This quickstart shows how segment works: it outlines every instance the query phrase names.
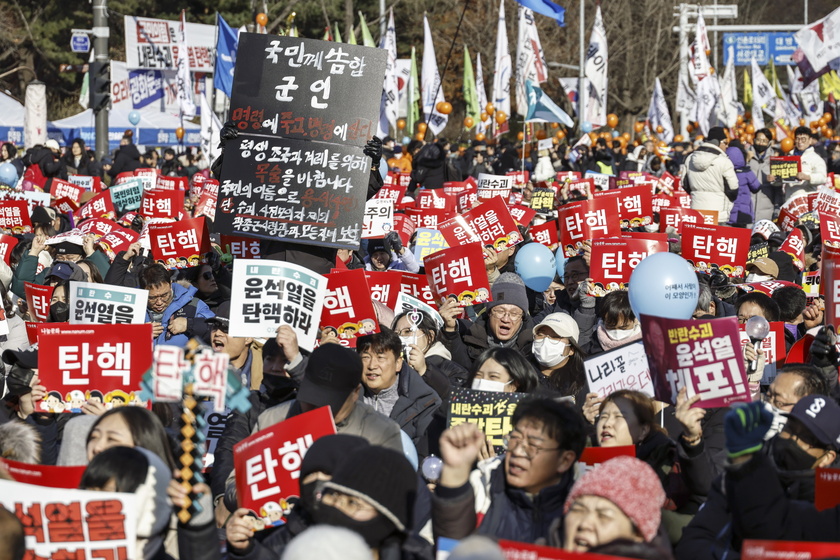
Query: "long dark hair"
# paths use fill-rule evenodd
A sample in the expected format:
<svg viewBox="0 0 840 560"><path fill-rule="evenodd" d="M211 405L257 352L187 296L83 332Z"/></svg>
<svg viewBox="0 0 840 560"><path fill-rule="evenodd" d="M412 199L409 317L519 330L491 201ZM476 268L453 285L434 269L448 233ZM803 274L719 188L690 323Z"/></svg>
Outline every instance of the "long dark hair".
<svg viewBox="0 0 840 560"><path fill-rule="evenodd" d="M573 351L564 365L552 371L548 379L549 386L563 396L575 396L588 386L585 371L584 361L587 356L576 342L569 338L569 345Z"/></svg>
<svg viewBox="0 0 840 560"><path fill-rule="evenodd" d="M142 447L158 455L171 470L175 470L176 465L172 451L169 445L169 440L163 425L159 419L151 412L143 408L135 406L123 406L110 410L101 416L91 427L86 443L90 441L90 435L104 418L115 415L120 415L127 425L131 434L135 447Z"/></svg>
<svg viewBox="0 0 840 560"><path fill-rule="evenodd" d="M112 479L116 485L115 492L133 493L146 480L149 464L147 457L139 450L127 447L118 446L107 449L96 455L90 462L84 472L80 482L79 489L103 489Z"/></svg>
<svg viewBox="0 0 840 560"><path fill-rule="evenodd" d="M515 387L517 392L528 393L534 392L539 387L539 373L519 352L510 348L498 347L491 347L482 352L474 363L467 380L467 387L471 386L472 382L481 366L489 359L493 359L506 369Z"/></svg>

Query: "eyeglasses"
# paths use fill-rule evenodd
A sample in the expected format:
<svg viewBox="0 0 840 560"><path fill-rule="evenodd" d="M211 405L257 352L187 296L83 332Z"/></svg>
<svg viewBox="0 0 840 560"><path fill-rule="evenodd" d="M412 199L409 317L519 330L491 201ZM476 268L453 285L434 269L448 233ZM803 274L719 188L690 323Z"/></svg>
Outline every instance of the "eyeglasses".
<svg viewBox="0 0 840 560"><path fill-rule="evenodd" d="M776 392L769 391L763 396L763 400L779 409L784 410L788 410L793 408L796 403L791 403L783 402L779 401L779 396Z"/></svg>
<svg viewBox="0 0 840 560"><path fill-rule="evenodd" d="M321 498L321 502L327 505L338 509L348 516L356 520L361 521L369 520L375 517L378 513L375 507L363 500L354 496L336 492L325 492Z"/></svg>
<svg viewBox="0 0 840 560"><path fill-rule="evenodd" d="M506 317L514 321L522 320L523 313L518 311L508 311L497 308L491 309L491 314L498 319L502 319Z"/></svg>
<svg viewBox="0 0 840 560"><path fill-rule="evenodd" d="M212 271L207 271L202 274L202 278L205 280L209 280L213 278L213 274Z"/></svg>
<svg viewBox="0 0 840 560"><path fill-rule="evenodd" d="M511 433L503 436L503 442L507 451L512 453L520 444L522 445L526 455L529 460L534 459L541 451L555 451L560 449L560 447L544 447L534 444L526 437L519 434Z"/></svg>
<svg viewBox="0 0 840 560"><path fill-rule="evenodd" d="M577 272L571 271L564 273L565 280L578 281L586 279L589 273L583 272Z"/></svg>

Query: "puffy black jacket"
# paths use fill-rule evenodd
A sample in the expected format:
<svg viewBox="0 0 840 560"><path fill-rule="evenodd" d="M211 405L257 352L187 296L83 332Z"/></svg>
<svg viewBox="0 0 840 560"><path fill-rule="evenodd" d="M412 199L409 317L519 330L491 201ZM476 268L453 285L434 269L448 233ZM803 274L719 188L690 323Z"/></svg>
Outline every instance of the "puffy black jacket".
<svg viewBox="0 0 840 560"><path fill-rule="evenodd" d="M141 167L140 157L140 153L137 147L133 144L128 144L121 147L116 151L112 166L108 172L111 178L115 179L120 173L133 171Z"/></svg>
<svg viewBox="0 0 840 560"><path fill-rule="evenodd" d="M488 339L489 327L488 323L489 319L488 314L486 313L471 324L462 321L458 321L458 330L452 332L441 330L441 341L452 354L452 360L468 370L483 351L490 347ZM524 314L522 326L511 347L521 353L524 358L530 359L532 355L533 329L534 323L530 315Z"/></svg>

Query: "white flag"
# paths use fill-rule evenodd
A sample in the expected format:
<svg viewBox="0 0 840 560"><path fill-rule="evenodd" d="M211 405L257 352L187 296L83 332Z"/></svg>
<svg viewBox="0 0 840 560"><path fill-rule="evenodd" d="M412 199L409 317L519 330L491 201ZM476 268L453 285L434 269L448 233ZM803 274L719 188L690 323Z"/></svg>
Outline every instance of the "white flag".
<svg viewBox="0 0 840 560"><path fill-rule="evenodd" d="M607 76L608 62L608 53L606 33L601 14L600 5L596 10L596 15L591 34L585 64L585 75L589 80L590 86L585 96L586 103L585 116L584 120L590 122L593 128L597 128L606 124L607 110L607 94L608 80Z"/></svg>
<svg viewBox="0 0 840 560"><path fill-rule="evenodd" d="M711 66L707 54L710 49L705 23L701 13L697 21L695 31L695 39L690 48L690 54L689 73L695 86L702 80L709 75Z"/></svg>
<svg viewBox="0 0 840 560"><path fill-rule="evenodd" d="M499 16L497 30L497 41L496 46L494 75L492 91L493 103L496 111L502 111L509 116L511 111L510 88L510 82L512 75L512 63L510 55L506 29L504 9L504 0L500 0Z"/></svg>
<svg viewBox="0 0 840 560"><path fill-rule="evenodd" d="M695 106L690 118L698 123L703 135L707 135L709 130L713 125L711 118L720 93L718 80L711 76L701 81L697 84Z"/></svg>
<svg viewBox="0 0 840 560"><path fill-rule="evenodd" d="M422 105L427 124L433 135L439 134L448 123L448 115L444 115L438 112L436 107L438 103L445 101L442 88L429 23L424 14L424 49L422 62L421 91Z"/></svg>
<svg viewBox="0 0 840 560"><path fill-rule="evenodd" d="M222 124L211 108L205 94L200 94L201 114L201 130L200 137L202 150L207 157L209 162L213 162L221 153L219 146L220 142L220 133Z"/></svg>
<svg viewBox="0 0 840 560"><path fill-rule="evenodd" d="M547 66L532 11L519 5L518 9L519 17L516 72L516 101L517 113L523 116L527 114L528 108L528 102L525 84L528 80L535 84L544 83L547 79Z"/></svg>
<svg viewBox="0 0 840 560"><path fill-rule="evenodd" d="M486 91L483 78L483 73L480 53L477 52L475 72L476 89L480 111L484 113L488 102ZM476 133L485 133L490 119L489 120L483 122L478 118Z"/></svg>
<svg viewBox="0 0 840 560"><path fill-rule="evenodd" d="M822 108L823 106L820 94L818 80L814 80L807 85L803 87L802 82L802 76L798 67L795 67L792 81L789 74L789 82L791 85L791 93L797 97L803 117L808 121L818 120L822 115Z"/></svg>
<svg viewBox="0 0 840 560"><path fill-rule="evenodd" d="M754 57L751 59L751 79L753 94L753 106L751 110L752 118L752 123L755 129L764 128L764 121L762 111L765 108L771 116L775 114L775 91L761 70Z"/></svg>
<svg viewBox="0 0 840 560"><path fill-rule="evenodd" d="M399 90L397 76L397 54L395 28L393 10L391 8L387 28L381 46L386 52L386 67L381 102L378 134L381 139L390 134L389 126L396 130Z"/></svg>
<svg viewBox="0 0 840 560"><path fill-rule="evenodd" d="M656 130L658 126L662 126L663 132L658 134L660 139L670 144L674 137L674 130L667 103L664 96L659 78L657 77L655 81L655 85L648 112L648 119L653 130Z"/></svg>
<svg viewBox="0 0 840 560"><path fill-rule="evenodd" d="M687 73L679 78L678 79L678 88L676 96L676 112L681 113L690 114L693 110L696 100L695 94L688 83Z"/></svg>
<svg viewBox="0 0 840 560"><path fill-rule="evenodd" d="M177 95L180 107L182 117L189 119L194 117L196 113L196 108L193 99L193 86L190 72L185 20L185 10L182 10L180 20L178 39L177 80Z"/></svg>
<svg viewBox="0 0 840 560"><path fill-rule="evenodd" d="M735 127L737 123L737 118L740 111L734 62L734 46L729 47L729 58L720 84L721 90L721 95L720 102L718 106L718 118L729 128Z"/></svg>

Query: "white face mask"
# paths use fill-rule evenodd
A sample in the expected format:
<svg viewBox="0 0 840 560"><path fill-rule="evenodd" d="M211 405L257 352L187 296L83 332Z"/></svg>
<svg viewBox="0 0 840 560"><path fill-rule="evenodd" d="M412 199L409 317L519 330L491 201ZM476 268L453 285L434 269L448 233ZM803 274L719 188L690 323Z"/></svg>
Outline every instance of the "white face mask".
<svg viewBox="0 0 840 560"><path fill-rule="evenodd" d="M554 340L547 338L534 341L532 345L533 355L540 365L544 367L553 367L559 364L566 358L565 354L568 344L560 340Z"/></svg>
<svg viewBox="0 0 840 560"><path fill-rule="evenodd" d="M410 336L406 337L401 336L399 337L404 347L407 347L412 344L416 344L416 340L414 336Z"/></svg>
<svg viewBox="0 0 840 560"><path fill-rule="evenodd" d="M504 392L506 386L513 382L511 381L505 383L497 381L475 378L472 383L472 389L476 390L494 392Z"/></svg>
<svg viewBox="0 0 840 560"><path fill-rule="evenodd" d="M635 335L639 334L640 330L640 326L637 322L632 329L605 329L606 334L612 339L618 341L627 339Z"/></svg>
<svg viewBox="0 0 840 560"><path fill-rule="evenodd" d="M767 441L782 431L788 419L787 413L765 401L764 405L765 409L769 410L773 415L772 423L770 428L764 436L764 440Z"/></svg>
<svg viewBox="0 0 840 560"><path fill-rule="evenodd" d="M745 282L750 283L761 282L771 280L774 278L769 275L764 275L753 273L751 273L746 276Z"/></svg>

